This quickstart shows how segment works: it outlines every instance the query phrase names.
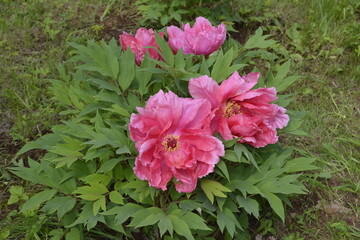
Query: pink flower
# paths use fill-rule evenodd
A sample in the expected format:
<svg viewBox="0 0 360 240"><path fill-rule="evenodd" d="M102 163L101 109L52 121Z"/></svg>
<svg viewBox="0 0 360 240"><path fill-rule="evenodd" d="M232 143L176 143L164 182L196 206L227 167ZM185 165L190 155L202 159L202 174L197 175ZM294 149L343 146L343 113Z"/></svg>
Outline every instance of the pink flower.
<svg viewBox="0 0 360 240"><path fill-rule="evenodd" d="M288 123L290 117L285 113L286 109L275 104L269 104L276 99L276 88L261 88L254 90L249 90L257 83L260 73L251 73L243 77L239 76L238 72L235 72L219 86L214 80L207 76L202 76L194 79L190 79L189 86L189 91L193 98L198 99L206 99L211 103L213 112L215 110L215 116L211 123L212 132L219 132L225 140L240 138L239 143L247 143L255 147L262 147L268 144L276 143L278 140L276 129L285 127Z"/></svg>
<svg viewBox="0 0 360 240"><path fill-rule="evenodd" d="M145 55L148 50L149 53L151 58L160 60L162 59L160 54L158 53L156 49L152 48L145 48L148 47L154 47L159 48L156 42L155 37L154 31L151 29L147 30L146 28L139 28L136 32L135 37L125 32L121 35L119 35L121 47L126 51L129 46L131 50L136 56L136 62L139 66L143 60ZM163 37L164 33L159 33L160 36Z"/></svg>
<svg viewBox="0 0 360 240"><path fill-rule="evenodd" d="M166 191L166 185L174 176L179 183L175 183L178 192L190 192L194 190L197 184L197 179L207 175L214 170L214 165L218 163L219 157L224 155L224 147L220 140L212 136L209 126L212 116L211 107L208 101L200 99L180 98L172 92L165 93L161 90L157 94L149 98L145 108L137 108L139 114L132 114L129 126L131 139L135 141L135 145L139 153L136 159L134 169L135 173L140 179L149 181L149 185Z"/></svg>
<svg viewBox="0 0 360 240"><path fill-rule="evenodd" d="M192 29L189 23L184 25L182 30L175 26L171 26L167 28L169 39L168 43L171 48L176 52L182 47L184 54L188 54L192 53L196 55L202 55L200 54L208 55L219 49L223 43L226 37L226 28L224 24L221 24L217 27L213 27L210 22L206 19L202 17L198 17Z"/></svg>

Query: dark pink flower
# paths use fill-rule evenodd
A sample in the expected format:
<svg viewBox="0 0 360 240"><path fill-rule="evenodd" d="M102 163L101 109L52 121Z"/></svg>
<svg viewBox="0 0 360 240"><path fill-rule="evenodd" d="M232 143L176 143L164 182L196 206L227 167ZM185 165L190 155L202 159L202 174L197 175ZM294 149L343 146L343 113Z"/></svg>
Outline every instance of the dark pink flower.
<svg viewBox="0 0 360 240"><path fill-rule="evenodd" d="M221 24L217 27L213 27L210 22L206 19L202 17L198 17L193 27L191 28L189 23L184 25L182 30L175 26L171 26L167 28L169 39L168 43L171 48L176 52L182 47L184 54L188 54L192 53L196 55L202 55L200 54L208 55L219 49L223 43L226 37L226 28L224 24Z"/></svg>
<svg viewBox="0 0 360 240"><path fill-rule="evenodd" d="M138 157L136 158L134 170L136 175L143 180L148 180L150 186L166 190L166 185L174 176L179 183L175 183L178 192L190 192L194 190L197 184L197 179L202 177L213 171L214 165L218 163L219 157L224 155L224 147L220 140L212 136L209 126L212 116L211 107L208 101L200 99L180 98L172 92L165 93L161 91L149 98L145 108L137 108L139 114L132 114L129 126L131 139L135 141L135 145L139 153Z"/></svg>
<svg viewBox="0 0 360 240"><path fill-rule="evenodd" d="M193 98L198 99L206 99L211 103L213 112L215 110L215 116L211 123L212 132L219 132L225 140L233 139L240 137L239 142L243 143L247 143L255 147L262 147L268 144L276 143L278 140L276 129L285 127L289 120L288 114L285 114L286 109L275 104L270 103L277 99L275 87L269 88L261 88L254 90L249 90L257 83L260 73L251 73L243 77L239 76L238 72L235 72L219 86L214 80L207 76L203 76L194 79L190 79L189 86L189 91Z"/></svg>
<svg viewBox="0 0 360 240"><path fill-rule="evenodd" d="M135 36L133 36L125 32L121 35L119 35L120 43L123 49L126 51L129 46L131 50L135 55L136 62L139 66L140 65L147 51L149 52L151 58L160 60L162 59L160 54L158 53L156 49L152 48L145 48L148 47L152 47L159 48L156 42L154 31L151 29L147 30L146 28L139 28L136 32ZM164 33L159 33L160 36L163 37Z"/></svg>

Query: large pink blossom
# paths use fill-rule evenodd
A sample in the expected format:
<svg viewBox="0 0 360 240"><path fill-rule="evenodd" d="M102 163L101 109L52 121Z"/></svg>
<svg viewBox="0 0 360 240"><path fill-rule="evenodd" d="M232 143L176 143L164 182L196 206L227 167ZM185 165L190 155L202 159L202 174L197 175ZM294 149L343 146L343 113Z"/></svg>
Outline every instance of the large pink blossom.
<svg viewBox="0 0 360 240"><path fill-rule="evenodd" d="M139 66L141 64L147 51L149 52L151 58L160 60L162 59L160 54L158 53L156 49L152 48L146 48L149 47L154 47L158 49L159 48L156 42L154 31L151 29L147 30L146 28L139 28L136 32L135 36L133 36L125 32L121 35L119 35L120 43L123 49L126 50L129 46L131 50L135 55L136 61L136 62ZM164 33L159 33L159 35L163 37Z"/></svg>
<svg viewBox="0 0 360 240"><path fill-rule="evenodd" d="M261 88L254 90L249 90L257 83L260 73L251 73L242 77L236 71L232 75L219 86L214 80L207 76L203 76L189 80L189 93L196 99L206 99L211 103L213 112L215 110L215 116L211 123L212 132L219 132L225 140L239 138L239 143L247 143L255 147L261 147L278 142L278 138L276 128L282 128L287 125L289 118L284 108L270 103L277 99L275 88Z"/></svg>
<svg viewBox="0 0 360 240"><path fill-rule="evenodd" d="M198 17L193 27L191 28L189 23L184 25L182 30L175 26L171 26L167 28L169 39L168 43L171 48L176 52L182 47L184 54L188 54L192 53L196 55L208 55L219 49L223 43L226 37L226 28L224 24L221 24L217 27L213 27L210 22L206 19L202 17Z"/></svg>
<svg viewBox="0 0 360 240"><path fill-rule="evenodd" d="M180 98L172 92L165 93L160 91L155 95L150 97L146 104L145 108L137 108L139 114L132 114L129 126L131 139L135 141L135 145L139 153L136 159L134 170L136 175L143 180L148 180L151 186L165 190L167 183L174 177L179 182L175 184L178 192L190 192L194 190L197 183L197 179L206 175L214 170L214 165L218 163L219 157L224 155L224 147L220 140L212 136L209 125L213 115L209 101L201 99Z"/></svg>

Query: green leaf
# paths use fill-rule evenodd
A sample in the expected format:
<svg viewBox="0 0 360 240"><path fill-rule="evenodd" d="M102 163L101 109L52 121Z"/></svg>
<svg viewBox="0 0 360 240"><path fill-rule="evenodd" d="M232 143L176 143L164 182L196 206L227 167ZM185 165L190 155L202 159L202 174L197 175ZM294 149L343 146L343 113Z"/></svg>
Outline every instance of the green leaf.
<svg viewBox="0 0 360 240"><path fill-rule="evenodd" d="M228 187L233 190L237 189L241 191L244 197L248 196L247 195L247 193L250 194L260 194L260 190L255 186L253 185L255 184L247 180L232 180L231 182L227 184Z"/></svg>
<svg viewBox="0 0 360 240"><path fill-rule="evenodd" d="M116 104L111 105L112 108L104 108L106 109L103 109L111 112L116 113L122 116L126 117L130 117L130 115L128 111L120 106Z"/></svg>
<svg viewBox="0 0 360 240"><path fill-rule="evenodd" d="M289 161L285 164L284 169L285 167L285 172L289 172L287 173L294 172L303 171L314 170L318 169L318 167L314 165L312 165L316 160L316 158L311 158L299 157L301 158L296 158Z"/></svg>
<svg viewBox="0 0 360 240"><path fill-rule="evenodd" d="M24 193L24 188L21 186L11 186L9 191L11 195L7 203L8 205L13 204L17 202L21 199L24 200L28 200L28 196Z"/></svg>
<svg viewBox="0 0 360 240"><path fill-rule="evenodd" d="M47 134L42 136L36 140L28 143L26 144L17 152L16 157L17 157L26 152L35 149L43 149L47 150L51 148L58 143L61 139L58 134Z"/></svg>
<svg viewBox="0 0 360 240"><path fill-rule="evenodd" d="M219 211L218 210L217 219L217 223L222 233L224 231L225 227L230 235L233 237L236 231L236 227L240 229L241 230L243 230L236 217L235 216L229 209L226 208L225 207L223 212Z"/></svg>
<svg viewBox="0 0 360 240"><path fill-rule="evenodd" d="M151 60L150 61L150 57L149 52L146 52L144 59L139 69L137 69L136 73L136 77L139 87L138 89L141 96L142 94L142 96L147 93L148 93L148 85L152 77L153 73L151 70L158 70L155 68L156 64L156 63Z"/></svg>
<svg viewBox="0 0 360 240"><path fill-rule="evenodd" d="M103 164L101 166L97 172L100 173L102 173L110 171L113 169L114 169L115 165L119 163L119 162L123 160L122 158L115 158L117 159L112 159L107 161Z"/></svg>
<svg viewBox="0 0 360 240"><path fill-rule="evenodd" d="M286 90L286 89L296 81L302 77L300 76L290 76L285 78L281 81L281 82L277 84L276 89L278 92Z"/></svg>
<svg viewBox="0 0 360 240"><path fill-rule="evenodd" d="M172 223L174 229L176 233L182 236L183 236L188 240L194 240L194 237L193 237L189 228L189 227L186 222L181 219L177 216L169 214L168 216L170 219Z"/></svg>
<svg viewBox="0 0 360 240"><path fill-rule="evenodd" d="M190 229L208 230L212 230L204 223L205 221L203 218L196 214L191 212L187 212L186 214L181 217L181 219L185 221L188 225Z"/></svg>
<svg viewBox="0 0 360 240"><path fill-rule="evenodd" d="M104 49L104 53L106 58L105 65L112 78L115 80L117 78L119 71L119 63L117 57L112 49L102 40L101 44L103 49Z"/></svg>
<svg viewBox="0 0 360 240"><path fill-rule="evenodd" d="M201 187L206 195L212 204L214 201L214 195L220 197L226 197L226 195L222 192L231 192L231 190L227 188L220 183L215 181L209 180L205 180L201 181Z"/></svg>
<svg viewBox="0 0 360 240"><path fill-rule="evenodd" d="M120 71L117 80L122 90L125 91L131 84L134 79L135 75L135 57L130 48L128 48L125 52L121 54L120 59Z"/></svg>
<svg viewBox="0 0 360 240"><path fill-rule="evenodd" d="M243 159L241 155L235 153L235 151L230 149L226 149L228 150L225 150L225 156L223 158L229 161L234 162L244 162L249 163L244 159Z"/></svg>
<svg viewBox="0 0 360 240"><path fill-rule="evenodd" d="M136 228L152 225L156 224L164 214L150 214L152 215L145 216L141 222L137 225L134 227Z"/></svg>
<svg viewBox="0 0 360 240"><path fill-rule="evenodd" d="M233 48L229 49L224 55L222 51L219 52L211 73L211 77L216 81L218 82L222 82L224 80L231 74L235 71L247 65L243 64L238 64L230 67L231 64L234 56L234 52Z"/></svg>
<svg viewBox="0 0 360 240"><path fill-rule="evenodd" d="M252 153L250 153L248 149L243 145L238 143L239 144L235 144L234 149L235 153L237 154L238 158L241 158L241 154L243 154L247 159L255 168L259 170L259 168Z"/></svg>
<svg viewBox="0 0 360 240"><path fill-rule="evenodd" d="M90 186L86 186L80 187L72 193L75 194L80 194L79 197L85 200L92 201L94 201L99 199L103 196L101 195L104 194L108 192L107 188L102 184L98 183L91 183Z"/></svg>
<svg viewBox="0 0 360 240"><path fill-rule="evenodd" d="M279 67L277 71L277 75L273 78L268 78L267 86L271 87L275 87L278 92L281 91L285 90L287 88L297 80L302 77L300 76L290 76L286 78L285 77L288 73L290 68L291 62L291 60L288 60L288 61L284 63Z"/></svg>
<svg viewBox="0 0 360 240"><path fill-rule="evenodd" d="M202 57L202 62L200 68L200 72L198 72L202 75L205 75L210 76L210 73L208 64L206 60L205 56Z"/></svg>
<svg viewBox="0 0 360 240"><path fill-rule="evenodd" d="M227 179L229 182L230 180L229 174L226 164L223 162L225 161L220 161L216 166L218 167Z"/></svg>
<svg viewBox="0 0 360 240"><path fill-rule="evenodd" d="M101 214L104 215L115 215L116 213L116 222L117 224L121 224L123 223L131 216L140 209L142 209L142 206L135 204L132 203L128 203L123 206L119 207L118 206L111 209Z"/></svg>
<svg viewBox="0 0 360 240"><path fill-rule="evenodd" d="M105 194L105 190L102 185L106 186L111 181L112 177L108 175L104 174L100 174L96 173L94 174L87 174L85 177L79 178L83 181L91 185L97 184L100 183L100 188L103 188L103 190L102 190Z"/></svg>
<svg viewBox="0 0 360 240"><path fill-rule="evenodd" d="M277 71L277 75L275 76L274 81L276 83L280 83L285 77L288 73L290 69L291 61L292 60L289 60L287 61L280 66Z"/></svg>
<svg viewBox="0 0 360 240"><path fill-rule="evenodd" d="M36 194L30 198L27 202L25 202L21 209L21 212L34 208L40 205L40 204L53 198L54 195L56 194L57 190L53 189L49 190L46 190Z"/></svg>
<svg viewBox="0 0 360 240"><path fill-rule="evenodd" d="M115 191L111 191L109 197L110 201L114 203L123 205L124 204L123 199L124 199L122 195L119 192Z"/></svg>
<svg viewBox="0 0 360 240"><path fill-rule="evenodd" d="M67 196L65 197L56 197L50 200L43 206L42 211L46 212L49 214L53 214L51 213L57 212L58 219L60 220L64 215L66 213L72 210L74 207L76 203L76 199L72 197Z"/></svg>
<svg viewBox="0 0 360 240"><path fill-rule="evenodd" d="M192 211L196 209L201 207L201 203L193 201L194 200L182 200L181 202L180 200L179 206L182 210L187 211Z"/></svg>
<svg viewBox="0 0 360 240"><path fill-rule="evenodd" d="M248 213L253 215L257 218L259 218L259 205L257 201L248 197L249 198L244 198L240 196L237 196L236 199L240 207L244 208L244 210Z"/></svg>
<svg viewBox="0 0 360 240"><path fill-rule="evenodd" d="M155 33L156 42L158 45L160 49L160 53L166 63L171 67L175 66L174 65L174 56L172 50L166 41L157 33Z"/></svg>
<svg viewBox="0 0 360 240"><path fill-rule="evenodd" d="M106 211L106 201L105 196L102 195L100 198L93 203L93 214L94 216L97 215L97 214L100 209L100 208L104 211Z"/></svg>
<svg viewBox="0 0 360 240"><path fill-rule="evenodd" d="M8 239L9 235L10 237L10 233L11 233L9 229L4 229L0 231L0 240L3 240Z"/></svg>
<svg viewBox="0 0 360 240"><path fill-rule="evenodd" d="M170 234L172 238L173 234L173 225L170 218L168 216L164 215L162 217L161 215L159 222L158 221L158 225L160 232L160 236L162 237L167 230Z"/></svg>
<svg viewBox="0 0 360 240"><path fill-rule="evenodd" d="M272 193L262 191L263 195L268 201L271 207L275 212L282 220L284 223L285 217L284 208L282 202L279 197Z"/></svg>
<svg viewBox="0 0 360 240"><path fill-rule="evenodd" d="M65 235L65 240L81 240L81 236L80 231L76 228L71 228L69 232Z"/></svg>
<svg viewBox="0 0 360 240"><path fill-rule="evenodd" d="M70 156L66 157L62 157L53 159L52 162L56 163L56 167L54 168L59 168L64 166L67 165L67 167L70 167L74 162L78 160L78 157L75 157Z"/></svg>
<svg viewBox="0 0 360 240"><path fill-rule="evenodd" d="M175 69L184 69L185 65L185 61L183 51L183 49L180 49L175 56Z"/></svg>
<svg viewBox="0 0 360 240"><path fill-rule="evenodd" d="M277 42L273 40L265 40L271 35L262 35L263 33L263 31L260 26L256 31L255 34L248 39L244 46L244 49L264 48L267 48Z"/></svg>
<svg viewBox="0 0 360 240"><path fill-rule="evenodd" d="M133 214L132 215L133 219L132 220L128 226L130 227L134 227L136 228L149 225L152 225L158 222L161 216L165 215L165 213L159 208L155 207L151 207L149 208L144 208L137 211Z"/></svg>

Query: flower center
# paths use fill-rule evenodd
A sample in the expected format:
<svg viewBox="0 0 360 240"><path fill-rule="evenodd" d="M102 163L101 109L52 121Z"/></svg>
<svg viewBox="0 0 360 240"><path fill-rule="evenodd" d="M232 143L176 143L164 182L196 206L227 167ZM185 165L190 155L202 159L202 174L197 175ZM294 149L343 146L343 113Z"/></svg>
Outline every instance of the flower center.
<svg viewBox="0 0 360 240"><path fill-rule="evenodd" d="M179 137L174 135L167 135L162 143L163 147L164 146L166 151L176 151L180 146Z"/></svg>
<svg viewBox="0 0 360 240"><path fill-rule="evenodd" d="M242 112L240 110L240 105L235 102L230 102L232 101L228 102L225 108L224 112L224 116L228 118L229 118L237 114L241 114Z"/></svg>

